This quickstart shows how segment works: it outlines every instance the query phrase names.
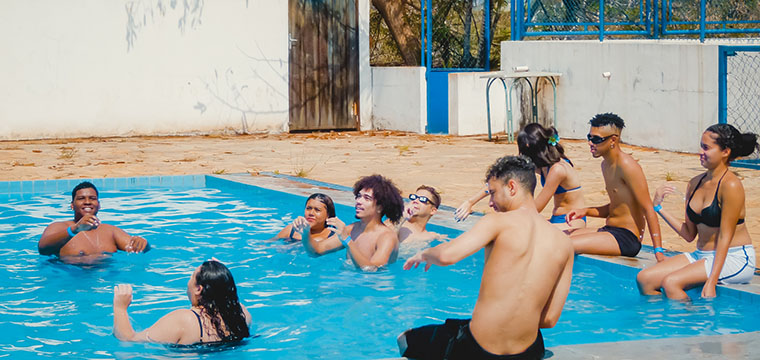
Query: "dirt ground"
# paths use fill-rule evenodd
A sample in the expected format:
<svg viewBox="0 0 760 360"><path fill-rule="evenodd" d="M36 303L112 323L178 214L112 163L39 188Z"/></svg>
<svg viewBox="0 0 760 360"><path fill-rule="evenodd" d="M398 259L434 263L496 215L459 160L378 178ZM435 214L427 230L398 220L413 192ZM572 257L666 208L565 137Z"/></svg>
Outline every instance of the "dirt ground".
<svg viewBox="0 0 760 360"><path fill-rule="evenodd" d="M484 137L461 137L412 134L382 131L330 133L263 135L224 135L169 137L104 138L0 142L0 181L76 178L92 178L164 175L238 173L248 172L254 175L266 171L292 175L343 185L350 186L361 176L379 173L392 179L406 195L421 184L433 186L441 191L443 204L455 207L478 191L482 185L487 167L499 156L518 153L516 145L502 141L490 142ZM630 146L623 147L640 162L646 174L651 194L661 184L670 181L683 193L689 179L703 171L697 155L677 153ZM608 201L599 167L601 160L592 158L585 141L562 140L568 154L580 172L587 205L602 205ZM743 181L746 194L746 220L756 249L760 249L760 171L740 168L731 168ZM662 229L665 248L681 251L692 251L695 245L687 243L669 229ZM664 202L665 209L683 213L683 202L675 195ZM485 200L475 206L473 210L485 212L490 210ZM602 226L602 219L592 219L588 226ZM543 212L549 217L551 204ZM644 244L651 244L647 233ZM668 228L662 220L661 226Z"/></svg>

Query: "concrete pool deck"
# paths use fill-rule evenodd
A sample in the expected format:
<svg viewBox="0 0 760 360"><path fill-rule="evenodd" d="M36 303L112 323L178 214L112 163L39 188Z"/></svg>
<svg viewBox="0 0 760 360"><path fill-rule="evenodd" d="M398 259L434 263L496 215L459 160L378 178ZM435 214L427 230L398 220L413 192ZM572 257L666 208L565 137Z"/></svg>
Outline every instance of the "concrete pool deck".
<svg viewBox="0 0 760 360"><path fill-rule="evenodd" d="M575 360L624 359L638 360L643 358L658 359L755 359L760 352L760 332L722 335L614 342L556 346L547 348L547 359ZM277 174L262 174L254 177L247 174L231 174L229 175L217 175L213 177L234 182L256 186L303 196L307 196L318 191L331 196L336 203L352 206L355 201L350 187ZM656 262L650 247L634 258L587 255L578 255L606 262L638 268L643 268ZM465 231L470 228L480 216L475 214L462 222L453 221L453 208L443 206L429 223ZM751 284L743 285L720 285L722 291L735 290L747 294L745 300L760 304L760 276L755 276Z"/></svg>

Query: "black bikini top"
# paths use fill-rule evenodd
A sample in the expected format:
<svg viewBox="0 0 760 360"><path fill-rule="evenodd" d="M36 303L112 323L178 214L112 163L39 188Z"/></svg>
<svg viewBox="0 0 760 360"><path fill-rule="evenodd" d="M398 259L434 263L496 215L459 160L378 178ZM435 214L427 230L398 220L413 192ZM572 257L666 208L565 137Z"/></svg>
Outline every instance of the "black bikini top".
<svg viewBox="0 0 760 360"><path fill-rule="evenodd" d="M696 225L701 223L711 227L720 227L721 213L722 211L718 202L718 191L723 178L728 171L728 169L719 180L715 193L713 202L708 206L702 209L698 215L691 207L690 204L691 200L707 174L703 175L689 198L686 208L686 212L689 219ZM738 219L737 225L744 223L744 219Z"/></svg>

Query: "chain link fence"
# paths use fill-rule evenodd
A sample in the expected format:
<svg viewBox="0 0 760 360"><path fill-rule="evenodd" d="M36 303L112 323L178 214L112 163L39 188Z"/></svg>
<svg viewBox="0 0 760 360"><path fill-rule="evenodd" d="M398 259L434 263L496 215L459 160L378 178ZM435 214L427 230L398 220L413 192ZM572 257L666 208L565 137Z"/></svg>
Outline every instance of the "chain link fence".
<svg viewBox="0 0 760 360"><path fill-rule="evenodd" d="M726 89L727 93L726 100L726 122L735 126L742 132L752 132L760 135L760 49L753 51L737 51L732 55L727 57ZM745 159L756 163L760 162L760 154L756 153Z"/></svg>

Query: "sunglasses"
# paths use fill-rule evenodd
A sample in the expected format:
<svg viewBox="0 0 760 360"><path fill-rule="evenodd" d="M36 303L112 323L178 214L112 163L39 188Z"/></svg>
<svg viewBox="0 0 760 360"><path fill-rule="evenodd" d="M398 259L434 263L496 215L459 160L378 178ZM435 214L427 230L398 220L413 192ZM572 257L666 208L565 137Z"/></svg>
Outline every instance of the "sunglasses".
<svg viewBox="0 0 760 360"><path fill-rule="evenodd" d="M422 203L425 204L432 203L431 199L425 196L420 196L416 194L411 194L407 197L412 201L418 200Z"/></svg>
<svg viewBox="0 0 760 360"><path fill-rule="evenodd" d="M604 142L611 137L615 135L615 134L610 135L605 137L602 137L595 135L588 134L587 137L588 141L589 141L593 144L597 145L602 143Z"/></svg>

